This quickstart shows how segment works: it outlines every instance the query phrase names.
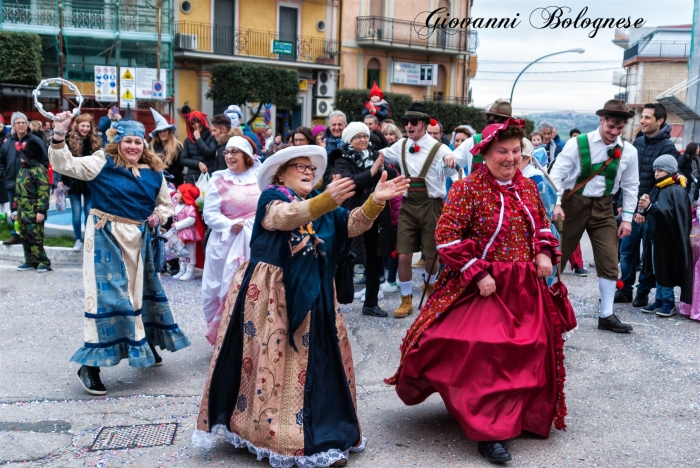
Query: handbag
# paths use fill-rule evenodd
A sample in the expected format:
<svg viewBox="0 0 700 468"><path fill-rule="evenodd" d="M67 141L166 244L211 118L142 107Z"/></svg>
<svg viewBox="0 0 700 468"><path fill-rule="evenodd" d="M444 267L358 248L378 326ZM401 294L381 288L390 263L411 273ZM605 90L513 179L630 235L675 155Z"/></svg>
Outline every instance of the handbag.
<svg viewBox="0 0 700 468"><path fill-rule="evenodd" d="M210 180L210 176L208 172L200 175L198 179L194 185L200 190L200 194L195 201L200 212L203 211L204 202L206 191L208 185Z"/></svg>
<svg viewBox="0 0 700 468"><path fill-rule="evenodd" d="M165 251L166 261L170 261L179 258L188 256L189 252L177 235L177 230L173 227L166 232L162 235L167 239L165 246Z"/></svg>
<svg viewBox="0 0 700 468"><path fill-rule="evenodd" d="M352 251L344 250L340 254L335 276L336 296L339 303L344 304L349 304L353 302L354 298L354 283L353 279L354 275L353 268L354 260L356 255Z"/></svg>
<svg viewBox="0 0 700 468"><path fill-rule="evenodd" d="M160 233L160 223L154 229L155 234L151 239L153 250L153 258L154 268L157 273L162 273L166 271L166 267L167 263L166 260L165 247L167 240L165 236Z"/></svg>

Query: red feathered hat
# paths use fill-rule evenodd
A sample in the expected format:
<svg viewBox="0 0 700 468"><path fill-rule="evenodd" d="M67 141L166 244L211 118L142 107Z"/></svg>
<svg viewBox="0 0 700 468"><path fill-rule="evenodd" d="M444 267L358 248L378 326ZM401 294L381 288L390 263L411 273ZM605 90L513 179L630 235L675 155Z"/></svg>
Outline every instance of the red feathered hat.
<svg viewBox="0 0 700 468"><path fill-rule="evenodd" d="M379 97L381 98L379 99L384 99L384 95L381 89L377 86L376 81L375 81L371 90L369 94L370 98L375 95Z"/></svg>
<svg viewBox="0 0 700 468"><path fill-rule="evenodd" d="M178 190L180 193L185 204L196 207L196 200L200 194L200 190L196 186L192 184L187 183L179 186Z"/></svg>
<svg viewBox="0 0 700 468"><path fill-rule="evenodd" d="M509 118L506 122L488 125L482 132L482 138L481 142L473 147L470 152L474 155L480 154L486 146L494 140L497 140L500 132L512 125L517 126L521 128L525 128L525 120L519 119Z"/></svg>

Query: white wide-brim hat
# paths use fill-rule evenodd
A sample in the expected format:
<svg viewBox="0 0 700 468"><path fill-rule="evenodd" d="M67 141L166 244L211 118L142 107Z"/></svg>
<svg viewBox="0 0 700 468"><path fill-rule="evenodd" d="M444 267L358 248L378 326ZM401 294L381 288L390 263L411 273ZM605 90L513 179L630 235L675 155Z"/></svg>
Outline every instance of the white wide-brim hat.
<svg viewBox="0 0 700 468"><path fill-rule="evenodd" d="M304 145L302 146L293 146L282 149L276 152L264 161L258 173L258 184L261 191L265 189L272 184L272 180L279 167L289 161L298 158L305 157L310 159L312 165L316 166L317 169L313 181L313 186L315 186L323 176L327 166L327 154L325 148L315 145Z"/></svg>

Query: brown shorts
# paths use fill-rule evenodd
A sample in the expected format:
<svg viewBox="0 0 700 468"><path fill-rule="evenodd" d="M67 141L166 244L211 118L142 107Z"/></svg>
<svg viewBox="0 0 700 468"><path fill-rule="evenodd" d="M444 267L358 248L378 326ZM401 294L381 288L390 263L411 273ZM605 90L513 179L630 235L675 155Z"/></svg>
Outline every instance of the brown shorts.
<svg viewBox="0 0 700 468"><path fill-rule="evenodd" d="M410 254L421 251L426 258L433 258L436 254L435 231L443 206L443 199L428 198L415 200L405 197L402 201L397 232L397 253Z"/></svg>

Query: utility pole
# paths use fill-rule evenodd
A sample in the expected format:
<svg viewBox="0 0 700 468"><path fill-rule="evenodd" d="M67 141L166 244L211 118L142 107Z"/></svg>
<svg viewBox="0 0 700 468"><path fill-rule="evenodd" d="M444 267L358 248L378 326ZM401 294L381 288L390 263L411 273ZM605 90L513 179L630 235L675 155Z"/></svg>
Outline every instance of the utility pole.
<svg viewBox="0 0 700 468"><path fill-rule="evenodd" d="M157 41L156 56L156 80L160 80L161 72L160 74L161 66L161 47L162 39L161 41L162 31L162 6L163 0L157 0L156 5L157 12L156 13ZM158 110L161 114L163 107L161 102L155 101L155 106Z"/></svg>
<svg viewBox="0 0 700 468"><path fill-rule="evenodd" d="M63 33L63 17L62 0L58 0L58 31L59 53L59 76L64 79L65 67L64 44ZM63 85L59 85L59 108L62 112L63 106Z"/></svg>
<svg viewBox="0 0 700 468"><path fill-rule="evenodd" d="M116 83L117 91L117 102L116 106L120 108L121 84L120 59L121 56L120 51L120 11L119 0L115 0L116 9L115 14L116 19L115 44L116 49L115 60L117 72L117 79Z"/></svg>

